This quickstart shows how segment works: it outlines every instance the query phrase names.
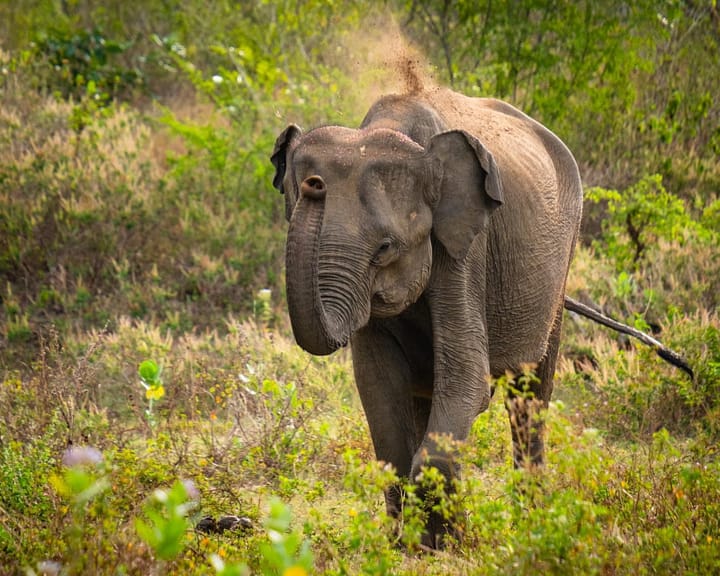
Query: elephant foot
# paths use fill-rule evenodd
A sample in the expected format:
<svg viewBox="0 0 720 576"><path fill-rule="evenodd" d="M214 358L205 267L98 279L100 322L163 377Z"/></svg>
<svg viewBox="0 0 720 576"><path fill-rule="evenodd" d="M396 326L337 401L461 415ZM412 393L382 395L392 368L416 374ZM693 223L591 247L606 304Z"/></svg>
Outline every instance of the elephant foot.
<svg viewBox="0 0 720 576"><path fill-rule="evenodd" d="M404 524L402 514L393 517L397 518L396 531L396 540L398 548L409 553L415 552L432 553L445 549L454 542L462 542L462 532L454 521L449 520L442 514L431 510L432 506L426 501L422 506L426 513L425 529L421 535L419 542L412 543L403 537L403 528ZM387 514L391 514L390 509Z"/></svg>
<svg viewBox="0 0 720 576"><path fill-rule="evenodd" d="M396 519L401 517L404 504L403 502L404 498L404 491L401 485L395 484L386 489L384 495L385 495L386 511L389 516Z"/></svg>
<svg viewBox="0 0 720 576"><path fill-rule="evenodd" d="M459 476L459 467L451 457L439 455L429 458L417 459L418 466L413 465L413 474L410 481L416 485L411 489L405 490L402 485L395 485L386 490L385 495L387 514L398 520L398 542L401 547L410 550L433 551L445 549L449 543L461 540L462 532L455 520L450 497L454 491L454 482ZM423 518L424 522L424 529L419 542L410 545L403 535L403 517Z"/></svg>
<svg viewBox="0 0 720 576"><path fill-rule="evenodd" d="M447 546L453 542L461 543L461 532L454 521L446 519L444 515L434 512L430 512L426 526L426 530L421 539L421 550L432 551L445 550Z"/></svg>

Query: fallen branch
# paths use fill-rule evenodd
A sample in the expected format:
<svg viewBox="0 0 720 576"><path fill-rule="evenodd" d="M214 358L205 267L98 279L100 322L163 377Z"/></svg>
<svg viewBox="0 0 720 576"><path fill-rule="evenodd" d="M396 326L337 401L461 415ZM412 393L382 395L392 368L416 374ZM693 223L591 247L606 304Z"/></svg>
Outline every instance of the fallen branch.
<svg viewBox="0 0 720 576"><path fill-rule="evenodd" d="M577 313L605 326L635 338L654 349L657 354L663 359L686 372L694 380L694 375L693 371L685 359L677 353L663 345L660 341L645 333L615 320L580 302L566 295L565 297L564 306L566 310Z"/></svg>

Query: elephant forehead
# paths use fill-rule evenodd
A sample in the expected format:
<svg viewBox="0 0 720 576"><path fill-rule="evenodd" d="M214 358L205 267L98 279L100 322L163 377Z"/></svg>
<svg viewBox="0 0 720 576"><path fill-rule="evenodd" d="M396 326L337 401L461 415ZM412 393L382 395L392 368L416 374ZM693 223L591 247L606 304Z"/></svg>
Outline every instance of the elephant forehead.
<svg viewBox="0 0 720 576"><path fill-rule="evenodd" d="M300 162L321 159L333 159L346 163L371 158L404 159L421 155L425 151L421 146L402 133L388 129L364 129L358 130L335 126L315 128L304 136L296 152L296 157Z"/></svg>

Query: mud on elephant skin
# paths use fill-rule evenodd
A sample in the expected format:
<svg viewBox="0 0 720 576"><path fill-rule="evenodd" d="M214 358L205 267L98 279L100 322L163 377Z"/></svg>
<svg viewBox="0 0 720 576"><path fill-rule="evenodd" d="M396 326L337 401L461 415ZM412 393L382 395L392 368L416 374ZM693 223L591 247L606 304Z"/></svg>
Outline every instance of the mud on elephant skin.
<svg viewBox="0 0 720 576"><path fill-rule="evenodd" d="M493 99L469 98L449 90L435 89L417 93L382 97L372 107L358 129L327 125L304 133L295 124L288 127L278 138L271 158L276 170L274 184L284 195L289 224L286 253L287 295L293 332L299 345L312 354L326 354L351 343L355 378L378 459L392 464L401 476L415 479L424 466L435 466L450 479L458 472L451 453L435 441L439 436L464 441L476 416L487 408L491 396L490 379L535 363L539 380L531 388L537 403L508 401L516 466L539 465L543 459L542 424L530 414L549 402L558 348L566 277L581 220L582 188L576 163L565 145L550 131L510 105ZM431 517L425 541L435 547L447 527ZM403 504L398 489L385 495L389 512L399 514Z"/></svg>

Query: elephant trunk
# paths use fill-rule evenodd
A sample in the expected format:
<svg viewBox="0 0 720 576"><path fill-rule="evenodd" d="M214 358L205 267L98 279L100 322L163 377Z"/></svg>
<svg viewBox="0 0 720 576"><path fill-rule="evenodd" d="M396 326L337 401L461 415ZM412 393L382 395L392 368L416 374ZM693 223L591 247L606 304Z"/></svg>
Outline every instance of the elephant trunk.
<svg viewBox="0 0 720 576"><path fill-rule="evenodd" d="M321 263L321 253L329 250L321 241L325 203L324 199L302 197L296 205L290 223L286 251L286 280L288 307L293 331L297 343L306 351L315 355L327 355L347 344L354 326L351 297L353 290L343 284L348 275L334 263L332 255L324 257L325 265Z"/></svg>

